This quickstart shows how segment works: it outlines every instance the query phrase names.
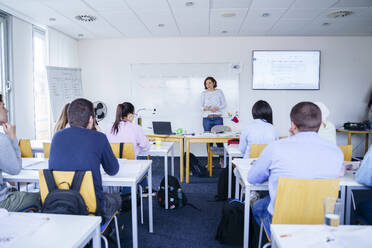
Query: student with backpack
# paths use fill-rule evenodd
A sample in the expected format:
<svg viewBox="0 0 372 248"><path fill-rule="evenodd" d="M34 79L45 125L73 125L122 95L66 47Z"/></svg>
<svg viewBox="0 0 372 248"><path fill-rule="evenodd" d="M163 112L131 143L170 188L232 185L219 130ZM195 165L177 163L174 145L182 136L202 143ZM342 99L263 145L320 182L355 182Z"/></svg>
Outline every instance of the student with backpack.
<svg viewBox="0 0 372 248"><path fill-rule="evenodd" d="M111 216L116 211L120 209L121 203L121 199L119 194L114 194L104 193L102 187L102 179L100 169L100 164L102 164L104 171L109 175L115 175L119 170L119 164L113 153L105 134L92 130L94 123L94 112L93 103L88 100L80 98L73 101L69 106L67 114L70 127L59 131L54 135L51 144L49 163L49 169L59 171L92 171L94 185L97 201L97 205L104 218Z"/></svg>

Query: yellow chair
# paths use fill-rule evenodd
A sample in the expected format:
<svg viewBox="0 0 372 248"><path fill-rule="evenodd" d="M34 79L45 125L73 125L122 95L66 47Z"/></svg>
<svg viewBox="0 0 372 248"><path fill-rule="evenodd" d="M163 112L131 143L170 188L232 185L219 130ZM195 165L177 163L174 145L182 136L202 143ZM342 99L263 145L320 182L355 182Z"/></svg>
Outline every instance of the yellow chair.
<svg viewBox="0 0 372 248"><path fill-rule="evenodd" d="M250 158L258 158L263 150L267 145L268 144L252 144L250 148Z"/></svg>
<svg viewBox="0 0 372 248"><path fill-rule="evenodd" d="M49 158L50 150L50 143L43 143L43 146L44 158Z"/></svg>
<svg viewBox="0 0 372 248"><path fill-rule="evenodd" d="M339 145L339 146L343 152L344 154L344 161L351 161L352 159L352 154L353 146L351 145Z"/></svg>
<svg viewBox="0 0 372 248"><path fill-rule="evenodd" d="M134 148L132 143L110 143L110 145L114 154L116 158L123 158L130 160L134 160L136 159L134 151ZM120 157L120 145L123 144L122 152L122 156Z"/></svg>
<svg viewBox="0 0 372 248"><path fill-rule="evenodd" d="M92 174L92 171L86 171L82 181L80 189L80 193L87 207L88 212L91 213L88 215L94 215L97 211L97 203ZM53 171L54 180L59 189L63 189L67 190L71 184L75 173L74 171ZM101 237L104 241L107 248L108 246L108 242L106 238L103 234L113 219L115 221L116 235L118 246L120 248L120 243L119 230L118 226L117 219L118 212L115 212L111 218L104 223L101 224ZM45 178L43 170L39 170L39 179L40 191L42 206L46 198L49 193L48 187Z"/></svg>
<svg viewBox="0 0 372 248"><path fill-rule="evenodd" d="M31 144L29 139L20 139L19 141L19 145L21 153L21 157L34 157L31 146Z"/></svg>
<svg viewBox="0 0 372 248"><path fill-rule="evenodd" d="M301 179L280 177L278 183L274 210L272 224L324 224L324 214L323 199L326 197L338 197L339 187L339 178L329 179ZM262 222L261 227L259 243L259 247L261 247L262 229L265 229L266 235L268 234ZM270 241L270 237L266 238Z"/></svg>

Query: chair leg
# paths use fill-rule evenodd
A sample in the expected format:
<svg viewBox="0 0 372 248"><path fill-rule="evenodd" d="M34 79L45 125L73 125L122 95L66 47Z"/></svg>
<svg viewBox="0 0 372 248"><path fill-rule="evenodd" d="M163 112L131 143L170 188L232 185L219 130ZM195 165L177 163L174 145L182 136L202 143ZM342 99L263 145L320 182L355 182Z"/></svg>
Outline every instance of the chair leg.
<svg viewBox="0 0 372 248"><path fill-rule="evenodd" d="M141 212L141 224L143 224L143 194L142 196L143 192L143 189L141 185L139 185L140 191L140 198ZM150 197L149 195L148 197Z"/></svg>
<svg viewBox="0 0 372 248"><path fill-rule="evenodd" d="M261 222L260 228L259 241L258 248L261 248L262 237L263 229L263 222Z"/></svg>
<svg viewBox="0 0 372 248"><path fill-rule="evenodd" d="M264 248L271 247L272 244L271 243L267 243L262 247Z"/></svg>
<svg viewBox="0 0 372 248"><path fill-rule="evenodd" d="M108 248L108 243L107 238L103 235L101 233L101 238L104 240L105 248Z"/></svg>
<svg viewBox="0 0 372 248"><path fill-rule="evenodd" d="M118 248L121 248L120 240L119 231L118 223L117 218L115 215L114 217L116 232L117 244Z"/></svg>

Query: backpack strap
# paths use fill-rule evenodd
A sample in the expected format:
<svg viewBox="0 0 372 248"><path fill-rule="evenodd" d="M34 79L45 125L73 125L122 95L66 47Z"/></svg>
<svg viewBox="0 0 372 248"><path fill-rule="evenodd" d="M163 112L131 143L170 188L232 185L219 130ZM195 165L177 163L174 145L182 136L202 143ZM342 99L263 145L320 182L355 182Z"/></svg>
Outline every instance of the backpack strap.
<svg viewBox="0 0 372 248"><path fill-rule="evenodd" d="M57 189L57 187L53 174L53 170L44 169L43 172L44 176L48 189L49 193L50 193L55 190Z"/></svg>
<svg viewBox="0 0 372 248"><path fill-rule="evenodd" d="M124 144L126 143L121 142L120 145L119 154L119 158L123 158L123 154Z"/></svg>
<svg viewBox="0 0 372 248"><path fill-rule="evenodd" d="M81 185L85 174L85 171L75 171L75 172L71 185L71 189L80 192Z"/></svg>

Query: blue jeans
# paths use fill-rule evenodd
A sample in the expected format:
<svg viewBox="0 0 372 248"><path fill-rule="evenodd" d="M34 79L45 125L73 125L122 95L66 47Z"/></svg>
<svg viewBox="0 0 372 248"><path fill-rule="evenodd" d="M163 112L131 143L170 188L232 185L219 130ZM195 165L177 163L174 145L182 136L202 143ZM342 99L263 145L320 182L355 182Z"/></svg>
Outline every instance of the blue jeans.
<svg viewBox="0 0 372 248"><path fill-rule="evenodd" d="M268 211L267 209L269 205L270 201L270 196L267 196L263 198L259 200L258 200L253 204L252 209L252 213L255 220L258 224L260 227L261 225L261 221L262 221L267 232L268 237L271 239L271 236L270 225L272 222L272 216Z"/></svg>
<svg viewBox="0 0 372 248"><path fill-rule="evenodd" d="M221 117L204 117L203 120L203 127L205 132L210 131L211 131L212 127L216 125L223 125L223 118ZM218 148L219 147L223 147L223 144L221 143L217 143Z"/></svg>

